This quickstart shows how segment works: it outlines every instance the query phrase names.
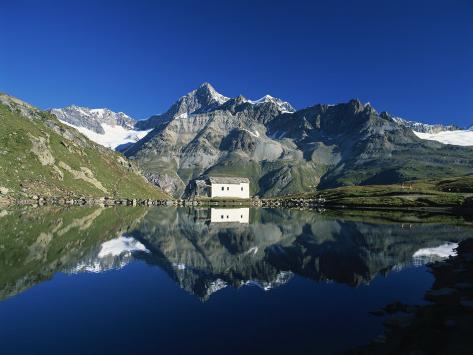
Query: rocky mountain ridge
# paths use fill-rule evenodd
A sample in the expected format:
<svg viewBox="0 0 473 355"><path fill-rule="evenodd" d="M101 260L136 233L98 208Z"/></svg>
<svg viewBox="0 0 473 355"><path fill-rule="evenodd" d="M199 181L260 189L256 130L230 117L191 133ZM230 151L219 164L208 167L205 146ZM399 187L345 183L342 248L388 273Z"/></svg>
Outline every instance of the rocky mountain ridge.
<svg viewBox="0 0 473 355"><path fill-rule="evenodd" d="M204 83L198 88L180 98L165 114L155 115L143 120L137 120L121 112L115 112L106 108L90 108L73 105L63 108L56 108L48 110L64 123L78 129L90 139L104 146L121 151L145 136L151 130L160 124L168 121L174 117L186 117L192 114L212 111L231 99L220 94L208 83ZM446 144L463 145L473 145L473 135L469 137L470 128L464 129L456 125L430 124L409 120L386 113L393 121L414 131L420 138L438 141ZM255 105L267 103L272 103L279 107L281 113L292 113L296 111L290 103L268 95L256 100L250 100L240 96L240 101ZM452 132L447 139L443 137L442 132ZM110 129L117 126L124 130ZM368 102L365 106L372 106ZM468 139L461 139L466 135ZM456 136L462 136L458 140Z"/></svg>
<svg viewBox="0 0 473 355"><path fill-rule="evenodd" d="M416 132L422 133L426 133L435 134L441 132L448 131L452 131L463 130L462 128L456 125L431 124L407 120L396 116L391 116L394 121L402 125L411 129Z"/></svg>
<svg viewBox="0 0 473 355"><path fill-rule="evenodd" d="M207 82L183 96L163 114L153 116L146 120L137 121L122 113L116 113L106 109L88 109L75 106L51 111L65 123L72 126L92 140L102 145L119 150L138 164L149 181L176 197L192 195L191 181L204 175L242 176L250 178L253 195L268 196L306 192L319 188L358 184L387 184L428 177L461 176L472 172L472 148L441 144L436 141L467 146L473 139L473 131L459 130L455 126L428 125L401 119L385 112L379 113L370 105L356 100L334 105L319 104L296 111L288 102L267 95L258 100L249 100L241 95L232 99L219 93Z"/></svg>
<svg viewBox="0 0 473 355"><path fill-rule="evenodd" d="M155 127L148 135L124 151L125 155L139 164L150 181L175 196L189 195L190 181L203 175L243 176L251 179L252 193L262 196L271 196L309 191L316 188L355 184L392 183L431 176L438 177L469 174L473 166L473 148L454 147L419 138L406 123L402 124L387 113L378 113L371 105L355 100L335 105L317 105L296 111L288 104L281 104L281 100L268 97L261 100L251 101L242 96L228 98L218 93L211 85L206 83L178 100L165 114L152 117L143 123L143 127Z"/></svg>
<svg viewBox="0 0 473 355"><path fill-rule="evenodd" d="M58 119L62 121L78 127L83 127L100 134L106 133L101 125L103 123L113 126L118 125L126 129L133 129L136 122L136 120L122 112L114 112L106 108L100 108L94 109L73 105L62 108L54 108L47 111L55 115Z"/></svg>

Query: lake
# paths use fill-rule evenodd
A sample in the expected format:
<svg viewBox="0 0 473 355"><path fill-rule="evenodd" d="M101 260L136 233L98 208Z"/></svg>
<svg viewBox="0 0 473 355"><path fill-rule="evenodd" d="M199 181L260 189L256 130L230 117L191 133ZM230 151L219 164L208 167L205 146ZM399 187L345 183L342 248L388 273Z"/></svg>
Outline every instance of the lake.
<svg viewBox="0 0 473 355"><path fill-rule="evenodd" d="M0 348L2 354L106 354L110 353L205 354L261 353L284 354L304 353L335 354L369 342L383 333L383 318L369 313L395 301L422 305L424 292L432 286L433 278L425 264L452 255L455 244L471 235L471 223L455 216L354 211L350 212L272 209L117 208L44 208L0 211Z"/></svg>

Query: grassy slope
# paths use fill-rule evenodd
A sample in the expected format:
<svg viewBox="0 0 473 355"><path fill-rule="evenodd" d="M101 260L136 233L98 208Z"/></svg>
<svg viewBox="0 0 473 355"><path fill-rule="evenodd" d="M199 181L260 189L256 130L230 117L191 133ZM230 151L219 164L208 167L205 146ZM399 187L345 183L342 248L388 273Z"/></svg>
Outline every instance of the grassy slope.
<svg viewBox="0 0 473 355"><path fill-rule="evenodd" d="M296 195L290 197L319 197L326 198L326 205L340 205L358 207L452 207L470 204L471 199L473 195L473 176L463 176L465 177L452 178L440 180L423 180L408 182L401 184L381 185L359 186L346 186L312 193Z"/></svg>
<svg viewBox="0 0 473 355"><path fill-rule="evenodd" d="M117 153L99 146L89 140L73 129L63 125L53 116L47 113L38 111L36 118L28 118L4 105L0 105L0 186L9 189L12 197L19 197L23 191L28 195L36 194L50 196L82 195L94 197L103 196L134 198L165 198L166 195L149 183L126 161ZM63 173L63 179L60 178L52 165L42 165L37 156L31 151L32 147L31 136L44 138L49 140L47 146L55 160L55 165L58 166L60 161L65 163L75 170L85 167L91 170L95 179L99 181L106 189L106 193L89 182L76 178L69 172L59 167ZM59 134L45 124L52 122L64 132L73 134Z"/></svg>

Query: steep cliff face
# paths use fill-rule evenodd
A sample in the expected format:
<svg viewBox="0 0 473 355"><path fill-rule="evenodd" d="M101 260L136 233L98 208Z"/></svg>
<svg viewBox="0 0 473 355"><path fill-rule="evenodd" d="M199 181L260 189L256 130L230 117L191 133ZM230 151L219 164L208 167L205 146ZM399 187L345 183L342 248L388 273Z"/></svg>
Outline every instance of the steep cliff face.
<svg viewBox="0 0 473 355"><path fill-rule="evenodd" d="M380 114L372 107L357 100L337 105L319 105L296 111L288 103L268 96L254 102L241 96L229 99L219 94L207 83L177 101L164 115L149 118L142 127L155 127L147 136L126 150L125 154L139 164L150 181L175 196L183 196L190 181L205 174L249 177L253 194L268 196L310 191L316 188L355 184L390 183L420 178L462 175L472 172L473 162L473 148L451 146L420 139L410 128L385 113Z"/></svg>

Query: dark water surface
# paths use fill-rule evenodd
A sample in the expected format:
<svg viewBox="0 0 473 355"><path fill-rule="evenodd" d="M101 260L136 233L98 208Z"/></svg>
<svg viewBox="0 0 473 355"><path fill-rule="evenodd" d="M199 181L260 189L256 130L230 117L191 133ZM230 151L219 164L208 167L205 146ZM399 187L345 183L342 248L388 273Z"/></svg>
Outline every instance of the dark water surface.
<svg viewBox="0 0 473 355"><path fill-rule="evenodd" d="M432 285L433 278L425 266L426 262L446 257L457 242L470 236L471 227L454 218L423 216L384 216L362 213L340 215L330 212L259 209L216 210L117 208L75 208L0 212L0 353L5 354L71 354L158 353L162 354L225 353L309 353L326 354L337 353L368 342L383 332L382 319L369 313L397 300L414 304L423 303L423 293Z"/></svg>

